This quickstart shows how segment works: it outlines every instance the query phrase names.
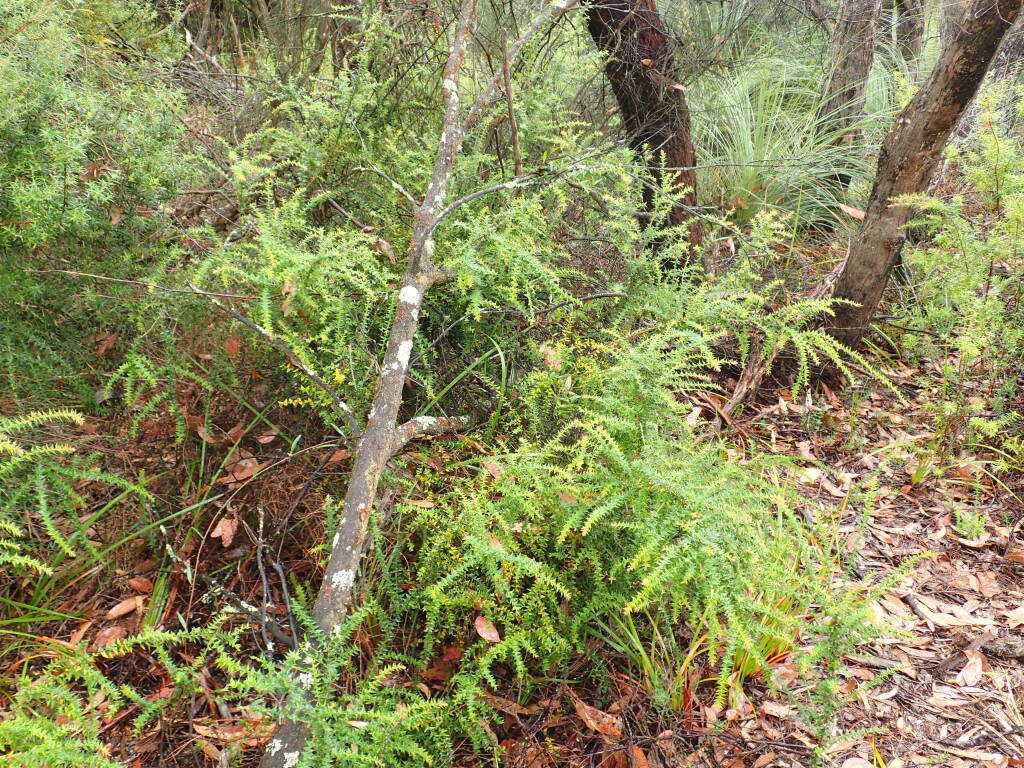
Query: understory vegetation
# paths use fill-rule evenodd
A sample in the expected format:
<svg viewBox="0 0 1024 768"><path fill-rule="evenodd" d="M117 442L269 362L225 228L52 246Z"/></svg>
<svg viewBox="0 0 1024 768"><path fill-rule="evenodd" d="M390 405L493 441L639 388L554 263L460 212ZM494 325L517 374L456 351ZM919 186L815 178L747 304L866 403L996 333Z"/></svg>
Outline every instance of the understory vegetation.
<svg viewBox="0 0 1024 768"><path fill-rule="evenodd" d="M896 673L884 664L851 684L844 665L870 640L906 636L879 613L878 602L921 562L916 552L857 564L893 465L907 470L905 491L954 483L952 528L968 542L1019 522L1024 455L1022 404L1024 168L1021 97L1015 76L988 83L952 139L930 189L897 201L914 211L896 277L863 344L837 342L826 321L845 301L817 289L843 258L868 205L880 144L939 53L931 39L913 66L884 29L852 124L822 113L830 35L818 22L783 4L687 2L666 9L692 122L701 243L670 215L684 189L623 139L616 101L578 8L515 49L537 7L480 5L461 70L445 70L460 11L452 5L0 0L0 510L0 764L13 766L254 765L274 744L277 721L304 723L309 739L287 766L601 765L749 765L685 761L752 712L791 711L799 726L793 764L830 765L873 726L845 721L839 711ZM359 567L327 578L353 592L344 620L325 633L315 606L378 402L392 360L402 362L398 426L455 422L457 429L423 428L387 456ZM444 276L417 293L414 334L397 343L417 225L434 214L424 258ZM884 398L898 411L926 402L883 452L861 446L863 404ZM451 93L462 116L475 109L436 210L420 206L444 164ZM828 461L815 448L833 439L849 459Z"/></svg>

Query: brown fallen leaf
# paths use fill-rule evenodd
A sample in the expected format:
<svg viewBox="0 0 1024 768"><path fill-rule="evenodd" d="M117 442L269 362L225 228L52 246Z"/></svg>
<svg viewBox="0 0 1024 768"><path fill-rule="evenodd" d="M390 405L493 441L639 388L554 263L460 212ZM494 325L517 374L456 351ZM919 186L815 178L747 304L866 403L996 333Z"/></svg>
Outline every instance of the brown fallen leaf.
<svg viewBox="0 0 1024 768"><path fill-rule="evenodd" d="M650 768L650 764L642 748L636 745L631 745L629 750L633 768Z"/></svg>
<svg viewBox="0 0 1024 768"><path fill-rule="evenodd" d="M112 607L105 616L105 619L110 620L120 618L129 614L135 611L139 608L139 602L136 597L131 597L122 600Z"/></svg>
<svg viewBox="0 0 1024 768"><path fill-rule="evenodd" d="M670 730L665 730L658 734L655 741L656 745L661 753L671 761L676 755L675 738L674 731Z"/></svg>
<svg viewBox="0 0 1024 768"><path fill-rule="evenodd" d="M450 646L445 648L440 657L428 666L421 675L422 679L435 682L445 680L450 676L452 663L460 659L462 655L462 649L455 646Z"/></svg>
<svg viewBox="0 0 1024 768"><path fill-rule="evenodd" d="M984 675L986 665L986 660L983 654L976 650L964 649L964 653L967 657L967 662L956 676L954 681L957 685L966 686L976 686L982 679Z"/></svg>
<svg viewBox="0 0 1024 768"><path fill-rule="evenodd" d="M222 517L218 522L211 534L211 538L219 538L224 548L229 548L237 531L239 522L237 518Z"/></svg>
<svg viewBox="0 0 1024 768"><path fill-rule="evenodd" d="M151 580L143 576L128 578L127 584L135 591L143 593L148 593L152 592L154 586Z"/></svg>
<svg viewBox="0 0 1024 768"><path fill-rule="evenodd" d="M223 346L225 353L229 359L233 360L237 358L241 347L240 343L236 337L230 335L225 338Z"/></svg>
<svg viewBox="0 0 1024 768"><path fill-rule="evenodd" d="M89 651L96 651L127 636L127 631L125 627L119 624L115 624L101 629L95 636L89 647Z"/></svg>
<svg viewBox="0 0 1024 768"><path fill-rule="evenodd" d="M842 203L837 203L838 208L849 216L857 220L863 220L865 217L865 211Z"/></svg>
<svg viewBox="0 0 1024 768"><path fill-rule="evenodd" d="M577 714L586 726L593 731L613 739L620 739L622 735L622 722L620 718L602 711L583 702L570 688L569 695L575 707Z"/></svg>
<svg viewBox="0 0 1024 768"><path fill-rule="evenodd" d="M296 287L291 281L286 279L283 285L282 294L285 297L280 306L282 313L286 317L290 315L292 307L291 306L296 291Z"/></svg>
<svg viewBox="0 0 1024 768"><path fill-rule="evenodd" d="M500 634L493 624L485 617L481 615L475 619L474 626L479 636L488 642L497 643L501 641Z"/></svg>
<svg viewBox="0 0 1024 768"><path fill-rule="evenodd" d="M77 646L94 622L91 619L83 622L71 635L68 640L68 644L72 646Z"/></svg>
<svg viewBox="0 0 1024 768"><path fill-rule="evenodd" d="M764 714L773 716L782 719L786 719L792 716L795 712L794 708L783 704L768 701L761 705L760 709Z"/></svg>
<svg viewBox="0 0 1024 768"><path fill-rule="evenodd" d="M262 444L267 444L273 441L277 436L277 430L272 428L261 434L255 438L256 442Z"/></svg>
<svg viewBox="0 0 1024 768"><path fill-rule="evenodd" d="M506 714L515 715L534 715L541 711L541 707L538 705L522 706L515 702L508 699L487 693L481 694L481 699L495 709Z"/></svg>
<svg viewBox="0 0 1024 768"><path fill-rule="evenodd" d="M859 757L852 757L845 760L842 764L841 768L875 768L870 762L863 758Z"/></svg>
<svg viewBox="0 0 1024 768"><path fill-rule="evenodd" d="M1003 615L1008 619L1007 625L1011 630L1024 624L1024 605L1009 611L998 611Z"/></svg>
<svg viewBox="0 0 1024 768"><path fill-rule="evenodd" d="M944 707L962 707L968 703L967 699L956 698L952 698L939 694L926 698L926 702L935 706Z"/></svg>
<svg viewBox="0 0 1024 768"><path fill-rule="evenodd" d="M252 478L255 474L269 466L271 462L269 461L260 462L254 457L240 458L228 467L228 474L217 479L216 482L220 484L228 484L232 486L235 484L240 484Z"/></svg>
<svg viewBox="0 0 1024 768"><path fill-rule="evenodd" d="M112 169L107 159L104 158L99 160L91 162L84 166L84 169L78 176L79 181L90 181L99 178L107 173Z"/></svg>
<svg viewBox="0 0 1024 768"><path fill-rule="evenodd" d="M1006 559L1019 563L1024 563L1024 548L1019 547L1015 547L1008 550L1005 555Z"/></svg>
<svg viewBox="0 0 1024 768"><path fill-rule="evenodd" d="M428 500L422 499L416 500L406 500L405 503L422 508L428 509L436 507L434 503Z"/></svg>
<svg viewBox="0 0 1024 768"><path fill-rule="evenodd" d="M329 464L345 460L349 458L353 455L352 451L345 449L338 449L333 451L326 461L326 464Z"/></svg>

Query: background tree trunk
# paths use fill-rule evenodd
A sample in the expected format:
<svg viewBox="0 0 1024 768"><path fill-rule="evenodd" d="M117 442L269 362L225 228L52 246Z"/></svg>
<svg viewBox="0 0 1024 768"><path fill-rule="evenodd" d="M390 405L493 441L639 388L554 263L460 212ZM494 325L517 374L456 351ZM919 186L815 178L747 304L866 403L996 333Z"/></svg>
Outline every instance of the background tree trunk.
<svg viewBox="0 0 1024 768"><path fill-rule="evenodd" d="M845 265L837 281L834 297L854 301L855 306L839 306L829 331L839 340L848 344L855 343L864 333L879 302L900 252L905 235L904 228L910 213L906 207L893 205L891 201L898 196L924 192L948 137L977 91L1003 38L1020 13L1023 0L975 0L971 7L969 24L955 25L928 80L899 116L881 148L876 177L862 226L852 245Z"/></svg>
<svg viewBox="0 0 1024 768"><path fill-rule="evenodd" d="M1024 57L1024 19L1019 19L1004 38L998 50L992 65L992 73L995 78L1003 79L1020 72L1021 62Z"/></svg>
<svg viewBox="0 0 1024 768"><path fill-rule="evenodd" d="M940 46L945 47L962 28L965 15L965 7L964 0L939 0L939 28Z"/></svg>
<svg viewBox="0 0 1024 768"><path fill-rule="evenodd" d="M898 48L910 71L911 79L916 80L919 73L919 58L923 48L926 6L925 0L895 0L895 37Z"/></svg>
<svg viewBox="0 0 1024 768"><path fill-rule="evenodd" d="M832 40L834 54L819 113L824 126L833 131L841 133L841 142L852 142L856 135L849 129L863 112L866 81L872 65L876 44L876 32L882 5L881 0L841 0L833 29ZM849 182L849 174L839 173L836 177L845 188Z"/></svg>
<svg viewBox="0 0 1024 768"><path fill-rule="evenodd" d="M629 145L641 162L654 167L654 181L660 181L665 171L685 192L670 212L669 223L675 225L690 221L689 234L691 243L698 244L700 239L699 222L693 218L692 208L696 205L695 155L690 132L690 116L682 86L678 82L677 68L671 42L653 0L597 0L588 6L587 15L588 30L599 49L608 55L606 74L618 104L622 121L628 133ZM653 207L654 191L645 187L644 200L648 210Z"/></svg>

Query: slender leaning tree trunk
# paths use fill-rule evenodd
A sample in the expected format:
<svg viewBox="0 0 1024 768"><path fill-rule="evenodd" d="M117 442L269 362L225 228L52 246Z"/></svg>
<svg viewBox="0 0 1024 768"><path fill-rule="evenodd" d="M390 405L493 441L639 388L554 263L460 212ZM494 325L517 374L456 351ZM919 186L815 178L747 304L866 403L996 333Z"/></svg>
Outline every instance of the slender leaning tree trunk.
<svg viewBox="0 0 1024 768"><path fill-rule="evenodd" d="M689 222L690 241L696 245L700 239L699 225L692 213L696 200L695 156L690 131L690 116L683 88L678 82L678 73L670 39L653 0L592 0L587 9L588 30L599 49L607 55L606 75L616 98L631 148L640 160L653 168L656 182L666 174L685 191L669 214L669 224L676 225ZM651 210L654 200L653 190L644 188L644 199L647 209Z"/></svg>
<svg viewBox="0 0 1024 768"><path fill-rule="evenodd" d="M864 110L866 83L873 61L876 44L876 33L882 6L881 0L840 0L832 36L833 57L819 113L823 124L840 136L843 143L853 142L856 136L850 129ZM849 175L841 171L837 175L839 182L845 187L849 182Z"/></svg>
<svg viewBox="0 0 1024 768"><path fill-rule="evenodd" d="M835 286L834 297L849 300L855 304L839 306L828 330L843 343L853 344L864 334L879 303L901 249L910 212L905 206L894 205L892 201L899 196L924 192L950 134L977 91L1002 40L1020 13L1023 0L972 0L969 16L970 24L960 24L953 27L930 77L899 116L881 147L876 177L862 226L851 246L849 255Z"/></svg>

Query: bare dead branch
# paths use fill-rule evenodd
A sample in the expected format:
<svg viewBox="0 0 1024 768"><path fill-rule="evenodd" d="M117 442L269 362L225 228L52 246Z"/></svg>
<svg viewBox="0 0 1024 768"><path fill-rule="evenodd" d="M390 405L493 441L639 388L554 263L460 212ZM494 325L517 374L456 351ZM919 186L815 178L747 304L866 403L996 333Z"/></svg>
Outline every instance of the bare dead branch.
<svg viewBox="0 0 1024 768"><path fill-rule="evenodd" d="M426 291L451 275L433 265L433 236L466 131L461 116L459 81L475 11L475 0L463 0L452 45L442 78L444 114L433 171L423 202L414 206L414 222L394 318L367 425L357 450L343 506L343 515L334 538L330 556L311 616L323 637L332 633L345 617L352 594L381 475L396 450L418 434L457 428L464 422L457 419L415 419L398 427L396 423L420 312ZM261 768L289 768L296 763L306 743L309 732L305 723L287 721L279 727L260 763ZM308 692L309 676L300 674L298 682Z"/></svg>
<svg viewBox="0 0 1024 768"><path fill-rule="evenodd" d="M392 454L396 453L410 441L427 436L436 436L456 433L473 425L474 420L472 416L466 415L455 417L442 417L420 416L405 422L396 428L392 448Z"/></svg>
<svg viewBox="0 0 1024 768"><path fill-rule="evenodd" d="M418 417L399 425L397 421L420 312L427 291L452 277L452 271L438 268L433 261L433 233L440 222L460 206L483 195L536 181L532 175L474 192L445 206L446 195L466 133L475 125L492 98L502 75L500 71L462 119L460 79L475 11L475 0L463 0L450 51L442 77L443 120L431 178L422 202L416 205L407 191L377 168L368 169L386 178L414 207L413 228L407 252L407 267L401 279L394 318L365 431L357 448L340 522L311 616L322 638L333 633L347 614L366 540L370 517L383 471L397 450L415 437L451 433L472 424L471 417ZM288 720L278 728L260 763L261 768L289 768L297 762L308 738L307 724ZM559 0L538 14L522 37L508 51L513 60L540 29L576 4L577 0ZM311 677L303 669L295 680L307 696ZM304 659L307 669L313 658Z"/></svg>

